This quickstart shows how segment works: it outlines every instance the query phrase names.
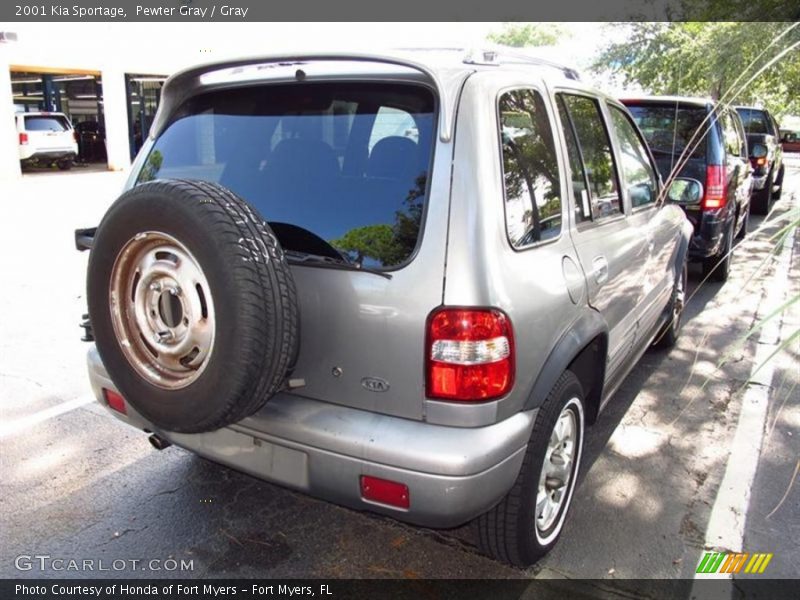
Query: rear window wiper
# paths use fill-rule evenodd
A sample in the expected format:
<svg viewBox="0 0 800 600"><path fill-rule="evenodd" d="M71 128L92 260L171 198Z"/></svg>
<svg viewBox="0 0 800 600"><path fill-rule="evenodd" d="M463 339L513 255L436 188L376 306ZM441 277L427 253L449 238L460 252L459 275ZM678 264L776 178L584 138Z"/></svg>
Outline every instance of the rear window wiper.
<svg viewBox="0 0 800 600"><path fill-rule="evenodd" d="M348 261L344 258L338 259L333 257L298 251L296 250L285 250L285 254L289 263L300 264L312 264L316 266L342 270L363 272L377 275L388 279L392 279L392 274Z"/></svg>

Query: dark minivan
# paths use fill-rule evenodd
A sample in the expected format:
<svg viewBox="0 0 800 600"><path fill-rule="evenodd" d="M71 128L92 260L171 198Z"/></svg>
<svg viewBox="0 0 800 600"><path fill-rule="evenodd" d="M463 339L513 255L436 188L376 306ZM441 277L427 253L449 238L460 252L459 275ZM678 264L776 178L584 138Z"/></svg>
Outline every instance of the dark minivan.
<svg viewBox="0 0 800 600"><path fill-rule="evenodd" d="M729 274L733 239L746 235L752 186L752 171L748 159L748 148L741 120L735 111L717 104L710 100L682 97L642 97L623 100L643 133L665 180L675 176L695 179L703 185L703 194L699 201L681 204L694 229L689 251L691 260L702 262L704 274L718 281L725 281Z"/></svg>

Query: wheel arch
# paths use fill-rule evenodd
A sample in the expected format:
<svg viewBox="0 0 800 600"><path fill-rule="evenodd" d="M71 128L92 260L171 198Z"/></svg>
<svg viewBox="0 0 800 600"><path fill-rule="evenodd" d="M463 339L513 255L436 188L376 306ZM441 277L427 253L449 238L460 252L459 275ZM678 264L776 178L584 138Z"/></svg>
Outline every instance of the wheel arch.
<svg viewBox="0 0 800 600"><path fill-rule="evenodd" d="M539 407L565 370L571 370L580 381L585 395L584 399L587 423L592 424L597 418L604 385L608 345L608 330L607 323L599 313L587 307L557 343L546 360L534 384L525 406L526 410Z"/></svg>

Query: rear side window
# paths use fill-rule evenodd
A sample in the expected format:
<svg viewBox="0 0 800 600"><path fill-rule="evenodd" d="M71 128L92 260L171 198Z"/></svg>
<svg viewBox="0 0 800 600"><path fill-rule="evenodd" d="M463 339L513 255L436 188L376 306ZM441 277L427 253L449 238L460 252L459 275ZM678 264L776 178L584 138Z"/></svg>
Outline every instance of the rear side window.
<svg viewBox="0 0 800 600"><path fill-rule="evenodd" d="M562 205L559 173L553 135L545 105L539 93L533 90L514 90L501 95L498 105L502 148L506 224L509 241L516 248L559 237L562 225Z"/></svg>
<svg viewBox="0 0 800 600"><path fill-rule="evenodd" d="M628 115L618 108L611 106L610 111L620 150L620 170L633 208L648 205L655 202L658 191L658 177L655 169L650 160L645 147Z"/></svg>
<svg viewBox="0 0 800 600"><path fill-rule="evenodd" d="M65 117L59 116L24 116L25 131L58 132L63 132L69 130L69 125Z"/></svg>
<svg viewBox="0 0 800 600"><path fill-rule="evenodd" d="M761 110L744 108L736 109L742 120L746 134L772 134L771 128L768 122L767 115Z"/></svg>
<svg viewBox="0 0 800 600"><path fill-rule="evenodd" d="M586 184L574 189L575 197L579 204L578 220L597 220L622 213L622 206L611 145L598 102L594 99L578 95L560 94L558 98L560 113L565 136L575 148L569 151L574 181L578 173L585 174ZM574 161L579 159L581 164L577 166Z"/></svg>
<svg viewBox="0 0 800 600"><path fill-rule="evenodd" d="M739 132L735 122L735 117L726 111L722 116L723 130L726 152L731 156L741 156L743 153L743 142L739 135Z"/></svg>
<svg viewBox="0 0 800 600"><path fill-rule="evenodd" d="M270 224L286 251L330 256L374 268L398 266L408 260L417 246L427 194L429 168L432 158L436 114L434 94L425 86L396 83L330 83L268 85L216 91L196 96L185 103L155 143L138 177L139 183L157 178L194 178L220 183L252 203Z"/></svg>
<svg viewBox="0 0 800 600"><path fill-rule="evenodd" d="M707 134L711 120L705 121L708 113L706 108L701 106L688 106L676 104L659 104L653 105L642 104L638 105L628 105L629 110L646 140L651 150L657 156L678 156L683 155L702 160L706 160Z"/></svg>

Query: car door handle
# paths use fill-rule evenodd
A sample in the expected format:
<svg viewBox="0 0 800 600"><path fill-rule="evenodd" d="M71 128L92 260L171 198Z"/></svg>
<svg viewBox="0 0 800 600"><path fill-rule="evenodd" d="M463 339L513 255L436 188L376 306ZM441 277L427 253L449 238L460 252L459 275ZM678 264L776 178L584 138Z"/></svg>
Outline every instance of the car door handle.
<svg viewBox="0 0 800 600"><path fill-rule="evenodd" d="M598 256L593 259L593 271L595 280L597 284L604 284L608 279L609 272L607 259L603 256Z"/></svg>

